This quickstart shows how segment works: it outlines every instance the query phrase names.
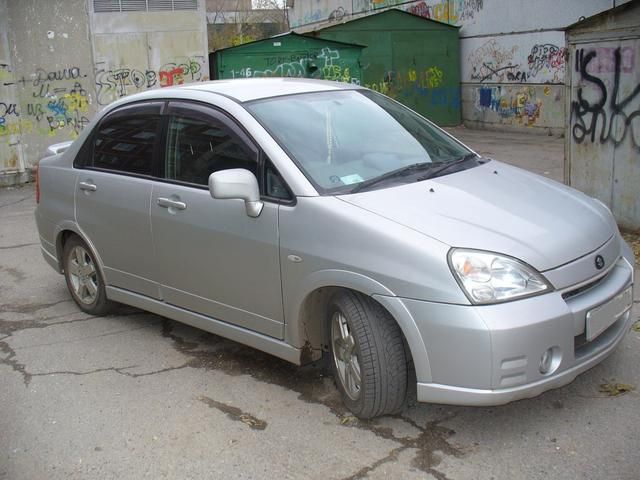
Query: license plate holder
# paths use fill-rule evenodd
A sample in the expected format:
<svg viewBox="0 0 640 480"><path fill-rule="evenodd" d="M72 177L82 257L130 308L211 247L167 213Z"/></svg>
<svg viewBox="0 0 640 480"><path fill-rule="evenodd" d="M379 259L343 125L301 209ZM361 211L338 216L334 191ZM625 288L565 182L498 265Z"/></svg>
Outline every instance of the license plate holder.
<svg viewBox="0 0 640 480"><path fill-rule="evenodd" d="M630 309L632 305L632 288L631 286L626 289L605 303L587 312L586 317L586 328L585 333L587 341L591 341L596 338Z"/></svg>

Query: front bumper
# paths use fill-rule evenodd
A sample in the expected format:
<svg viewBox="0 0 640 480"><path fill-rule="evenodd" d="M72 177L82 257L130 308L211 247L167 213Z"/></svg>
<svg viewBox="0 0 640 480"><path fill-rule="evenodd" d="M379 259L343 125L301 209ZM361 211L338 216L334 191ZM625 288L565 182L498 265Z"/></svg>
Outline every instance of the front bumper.
<svg viewBox="0 0 640 480"><path fill-rule="evenodd" d="M527 299L489 306L446 305L407 299L401 301L413 318L425 345L427 359L414 358L414 362L426 361L428 369L415 367L417 372L428 371L430 378L418 378L417 395L420 402L478 406L500 405L520 399L534 397L548 390L566 385L611 354L631 326L632 320L630 308L597 337L588 342L585 337L585 318L588 311L607 302L633 285L633 256L627 250L602 279L589 288L582 288L576 293L563 290ZM547 375L540 372L541 355L548 349L554 349L554 368Z"/></svg>

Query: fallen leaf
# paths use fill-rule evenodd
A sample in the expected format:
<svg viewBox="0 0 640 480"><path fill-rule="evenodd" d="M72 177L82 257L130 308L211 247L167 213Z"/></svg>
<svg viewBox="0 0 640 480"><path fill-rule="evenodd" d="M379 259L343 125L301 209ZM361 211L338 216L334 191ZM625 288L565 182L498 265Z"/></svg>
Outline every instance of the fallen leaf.
<svg viewBox="0 0 640 480"><path fill-rule="evenodd" d="M599 392L604 393L612 397L621 395L631 391L635 390L635 386L630 384L622 383L604 383L599 386Z"/></svg>
<svg viewBox="0 0 640 480"><path fill-rule="evenodd" d="M356 418L352 416L345 416L341 418L340 423L341 425L345 425L352 422L356 420Z"/></svg>
<svg viewBox="0 0 640 480"><path fill-rule="evenodd" d="M635 332L640 332L640 321L639 321L635 323L632 328Z"/></svg>

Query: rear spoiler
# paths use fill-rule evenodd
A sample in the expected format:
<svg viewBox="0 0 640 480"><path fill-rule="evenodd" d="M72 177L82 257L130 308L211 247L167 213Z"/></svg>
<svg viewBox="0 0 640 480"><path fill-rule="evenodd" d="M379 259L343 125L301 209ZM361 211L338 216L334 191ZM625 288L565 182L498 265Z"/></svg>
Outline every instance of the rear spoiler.
<svg viewBox="0 0 640 480"><path fill-rule="evenodd" d="M67 150L71 145L74 141L67 141L63 142L51 145L47 148L45 157L46 156L52 156L60 154Z"/></svg>

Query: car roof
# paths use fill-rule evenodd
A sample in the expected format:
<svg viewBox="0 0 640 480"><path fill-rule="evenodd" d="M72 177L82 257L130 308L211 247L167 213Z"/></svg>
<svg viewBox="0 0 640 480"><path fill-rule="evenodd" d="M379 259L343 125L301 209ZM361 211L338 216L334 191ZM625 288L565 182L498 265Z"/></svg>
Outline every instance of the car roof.
<svg viewBox="0 0 640 480"><path fill-rule="evenodd" d="M205 82L199 82L186 84L176 88L183 90L189 90L204 91L223 95L242 102L285 95L323 91L342 90L361 88L357 85L329 81L300 78L251 78L247 79L220 80ZM168 89L159 89L162 93L166 94Z"/></svg>

